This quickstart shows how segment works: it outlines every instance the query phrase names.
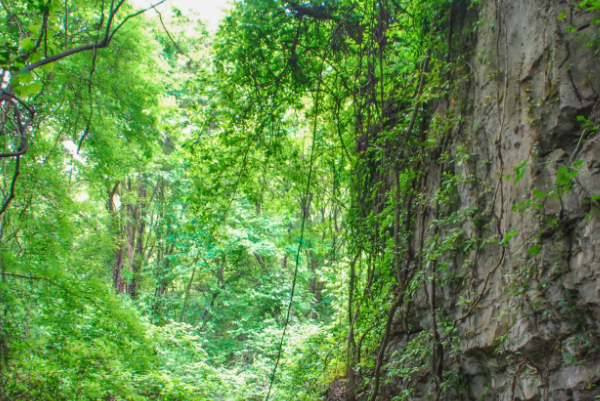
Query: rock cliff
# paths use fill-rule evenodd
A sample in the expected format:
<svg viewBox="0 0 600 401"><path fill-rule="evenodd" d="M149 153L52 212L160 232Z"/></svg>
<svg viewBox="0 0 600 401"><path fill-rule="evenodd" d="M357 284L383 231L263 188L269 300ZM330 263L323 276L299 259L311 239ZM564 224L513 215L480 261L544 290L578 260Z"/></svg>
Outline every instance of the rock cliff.
<svg viewBox="0 0 600 401"><path fill-rule="evenodd" d="M432 105L426 133L430 143L446 149L447 159L440 159L442 152L431 151L423 191L426 195L414 221L413 248L435 255L419 268L412 262L412 268L425 278L414 299L395 311L389 343L385 349L382 388L378 399L519 400L600 400L600 219L598 208L600 189L600 146L594 127L600 120L600 59L598 55L598 25L591 23L598 16L580 9L572 2L553 0L484 0L477 4L454 5L451 40L459 66L449 79L461 96L443 98ZM460 237L461 249L444 248L446 243L456 243ZM358 399L366 399L368 392L358 393ZM433 201L446 195L447 202Z"/></svg>

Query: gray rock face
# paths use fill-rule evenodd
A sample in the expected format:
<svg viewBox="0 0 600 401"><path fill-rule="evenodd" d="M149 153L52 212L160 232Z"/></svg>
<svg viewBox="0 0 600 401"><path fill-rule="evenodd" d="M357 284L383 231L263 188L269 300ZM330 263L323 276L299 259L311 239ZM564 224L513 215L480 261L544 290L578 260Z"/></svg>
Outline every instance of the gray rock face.
<svg viewBox="0 0 600 401"><path fill-rule="evenodd" d="M581 11L571 2L555 0L483 0L463 21L464 28L480 21L473 40L463 38L469 75L464 91L466 122L452 130L451 156L455 158L466 149L471 155L465 163L448 167L454 174L467 177L459 184L453 211L464 211L474 205L481 210L489 208L488 218L477 221L465 219L460 228L462 237L489 240L480 249L449 261L449 270L439 273L437 297L438 321L456 322L457 335L445 339L444 370L465 381L462 390L443 390L440 400L600 400L600 216L598 202L591 198L600 194L600 140L586 129L579 115L597 124L600 120L600 59L597 46L588 44L590 38L598 39L598 25L588 25L595 15ZM419 377L387 385L382 399L391 399L410 386L413 394L408 399L434 399L431 369L426 366ZM419 296L413 312L415 326L432 329L431 316L425 296ZM442 166L432 161L428 176L429 199L439 187ZM388 366L394 366L399 351L407 347L407 340L393 340L388 352ZM434 108L436 116L446 116L452 106L441 100ZM434 212L429 212L424 230L428 233ZM499 243L508 233L515 233L503 248Z"/></svg>

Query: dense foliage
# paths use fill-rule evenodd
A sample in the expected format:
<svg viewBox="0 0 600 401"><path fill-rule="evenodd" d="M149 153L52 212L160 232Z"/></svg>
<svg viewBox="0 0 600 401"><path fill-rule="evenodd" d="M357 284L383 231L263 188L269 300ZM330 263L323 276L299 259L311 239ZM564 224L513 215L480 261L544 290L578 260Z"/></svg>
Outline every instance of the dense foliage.
<svg viewBox="0 0 600 401"><path fill-rule="evenodd" d="M471 3L446 0L336 0L299 2L272 0L235 2L216 34L210 36L198 17L173 8L160 14L151 8L142 13L124 1L84 0L0 0L1 135L3 139L0 230L0 400L314 400L323 398L330 384L343 376L353 393L368 390L373 400L384 377L382 349L386 349L393 313L436 277L434 264L456 249L483 246L485 241L468 242L457 232L440 244L437 237L426 240L411 229L424 208L425 157L449 164L467 161L469 154L448 155L449 127L461 124L460 77L468 72L452 45L473 32L453 32L452 16L467 10ZM417 335L400 363L386 369L402 379L440 357L441 337L453 330L450 321L445 327ZM474 211L444 216L444 206L463 177L448 175L434 202L442 224L472 217ZM442 98L452 104L444 121L431 120L430 104ZM436 377L438 388L460 384L459 373ZM405 332L420 332L408 324Z"/></svg>

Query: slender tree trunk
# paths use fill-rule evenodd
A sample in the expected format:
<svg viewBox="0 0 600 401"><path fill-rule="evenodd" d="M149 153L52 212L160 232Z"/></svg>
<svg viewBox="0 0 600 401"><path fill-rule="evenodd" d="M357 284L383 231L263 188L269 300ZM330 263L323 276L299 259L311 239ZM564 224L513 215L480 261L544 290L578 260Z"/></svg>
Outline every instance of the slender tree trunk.
<svg viewBox="0 0 600 401"><path fill-rule="evenodd" d="M138 190L138 203L134 213L136 229L134 234L137 237L135 247L131 268L132 277L128 286L128 292L133 299L137 298L137 289L141 271L144 261L145 254L144 243L144 235L146 228L146 224L145 220L146 216L146 198L147 192L145 186L145 181L141 179Z"/></svg>
<svg viewBox="0 0 600 401"><path fill-rule="evenodd" d="M134 271L133 264L135 253L135 244L137 231L136 228L138 209L132 200L129 199L125 207L125 221L126 219L125 228L125 255L127 259L127 279L122 284L122 288L119 289L119 292L126 292L130 295L130 287L133 280ZM132 188L131 179L129 179L127 185L128 192L131 193Z"/></svg>
<svg viewBox="0 0 600 401"><path fill-rule="evenodd" d="M112 190L109 191L109 195L107 203L107 207L110 215L110 230L117 239L116 242L117 250L116 248L115 256L112 268L113 286L117 292L121 292L122 284L122 272L124 264L124 259L122 239L121 225L119 220L119 216L116 210L115 200L115 196L118 195L118 191L120 186L120 182L117 182L114 186Z"/></svg>
<svg viewBox="0 0 600 401"><path fill-rule="evenodd" d="M210 304L205 307L200 319L203 323L202 330L204 329L207 323L206 319L209 313L210 309L212 309L219 295L225 288L225 284L223 277L224 268L226 259L224 255L220 262L221 262L219 266L216 270L217 280L217 285L218 289L212 293ZM214 262L219 263L218 259Z"/></svg>
<svg viewBox="0 0 600 401"><path fill-rule="evenodd" d="M360 256L361 252L359 252L356 258L350 263L348 298L348 314L349 328L347 346L347 364L348 390L348 401L355 401L355 391L356 387L354 370L356 350L356 344L354 336L354 331L355 315L353 312L354 292L355 282L355 266Z"/></svg>
<svg viewBox="0 0 600 401"><path fill-rule="evenodd" d="M192 286L195 275L197 259L192 263L194 264L191 276L187 286L185 294L181 312L179 320L180 324L182 322L185 315L185 312L186 308L189 298L190 291Z"/></svg>

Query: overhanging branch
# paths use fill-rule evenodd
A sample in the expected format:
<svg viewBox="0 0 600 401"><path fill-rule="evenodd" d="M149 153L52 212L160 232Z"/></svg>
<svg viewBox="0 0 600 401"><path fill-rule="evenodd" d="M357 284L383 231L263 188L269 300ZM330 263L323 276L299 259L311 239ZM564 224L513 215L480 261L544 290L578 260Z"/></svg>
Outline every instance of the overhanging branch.
<svg viewBox="0 0 600 401"><path fill-rule="evenodd" d="M81 46L67 50L52 56L47 57L35 63L29 64L22 69L26 71L31 71L35 69L78 53L90 50L105 48L109 46L114 36L125 23L127 21L165 2L167 0L162 0L155 4L149 7L128 15L115 29L111 31L115 16L126 0L122 0L114 7L114 0L111 2L111 9L104 36L102 40L98 42Z"/></svg>

